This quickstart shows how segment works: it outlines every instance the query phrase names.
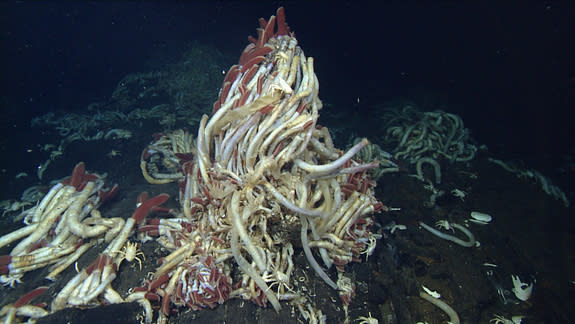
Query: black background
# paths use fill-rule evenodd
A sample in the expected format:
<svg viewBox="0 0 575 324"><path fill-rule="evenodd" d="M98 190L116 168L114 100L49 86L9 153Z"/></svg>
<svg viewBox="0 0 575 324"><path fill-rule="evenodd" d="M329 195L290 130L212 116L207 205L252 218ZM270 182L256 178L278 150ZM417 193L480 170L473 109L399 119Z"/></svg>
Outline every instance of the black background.
<svg viewBox="0 0 575 324"><path fill-rule="evenodd" d="M320 96L324 101L368 115L375 113L373 106L400 97L409 97L414 93L435 93L445 106L441 108L461 115L479 143L487 144L490 149L520 155L525 159L542 157L558 166L561 154L575 150L571 140L572 112L575 108L574 27L575 7L567 2L472 2L468 1L414 2L340 2L336 1L296 2L112 2L52 2L21 1L0 3L1 44L0 81L2 108L6 112L2 128L10 128L10 123L27 122L34 116L53 110L83 110L89 103L108 98L120 79L128 73L149 71L164 61L177 61L183 49L193 41L211 44L232 57L238 57L247 42L247 35L254 35L258 17L269 18L281 4L286 8L287 20L307 55L315 57L316 72L320 82Z"/></svg>

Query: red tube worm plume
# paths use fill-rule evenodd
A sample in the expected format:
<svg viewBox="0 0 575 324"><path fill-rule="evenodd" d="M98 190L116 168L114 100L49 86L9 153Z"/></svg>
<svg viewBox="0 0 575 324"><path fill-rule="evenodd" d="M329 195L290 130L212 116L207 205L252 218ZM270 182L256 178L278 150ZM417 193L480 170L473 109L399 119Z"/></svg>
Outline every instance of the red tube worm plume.
<svg viewBox="0 0 575 324"><path fill-rule="evenodd" d="M86 269L86 274L91 274L95 269L101 270L107 265L111 263L113 261L111 257L109 255L105 254L100 254Z"/></svg>
<svg viewBox="0 0 575 324"><path fill-rule="evenodd" d="M12 260L12 256L10 255L4 255L0 256L0 265L6 265L10 264Z"/></svg>
<svg viewBox="0 0 575 324"><path fill-rule="evenodd" d="M169 195L164 193L152 198L146 199L148 193L142 193L138 199L139 205L132 215L132 217L135 221L137 223L141 222L148 214L152 208L165 203L169 199Z"/></svg>
<svg viewBox="0 0 575 324"><path fill-rule="evenodd" d="M259 19L258 37L248 36L250 43L244 50L241 55L237 65L233 65L228 72L222 85L219 97L214 104L212 113L215 113L222 105L225 101L231 86L236 79L246 73L251 69L253 70L252 75L256 72L259 65L265 58L267 54L273 51L273 46L267 43L272 38L285 35L294 36L286 22L284 8L280 7L277 11L275 16L271 16L269 20L262 18ZM243 79L247 83L252 78L249 76ZM246 99L238 101L242 104ZM258 89L262 86L259 84Z"/></svg>
<svg viewBox="0 0 575 324"><path fill-rule="evenodd" d="M83 180L83 178L85 174L85 163L83 162L79 162L75 167L70 178L69 179L69 184L73 186L78 190L79 187Z"/></svg>
<svg viewBox="0 0 575 324"><path fill-rule="evenodd" d="M35 298L44 293L44 292L49 288L45 286L41 286L29 292L23 296L14 303L14 308L18 308L29 303Z"/></svg>
<svg viewBox="0 0 575 324"><path fill-rule="evenodd" d="M163 284L167 282L170 278L169 274L165 274L155 279L149 284L148 291L153 292L154 292Z"/></svg>
<svg viewBox="0 0 575 324"><path fill-rule="evenodd" d="M107 189L103 189L98 192L99 198L100 196L100 201L103 203L115 197L117 194L119 190L119 186L120 185L116 184L111 188Z"/></svg>
<svg viewBox="0 0 575 324"><path fill-rule="evenodd" d="M149 199L149 194L146 192L141 192L137 199L137 207L138 207L145 201Z"/></svg>
<svg viewBox="0 0 575 324"><path fill-rule="evenodd" d="M84 187L87 182L95 180L99 178L99 176L95 174L90 174L86 173L85 164L84 162L79 162L75 167L73 171L71 176L62 181L62 184L66 185L70 185L74 187L77 191L81 191Z"/></svg>
<svg viewBox="0 0 575 324"><path fill-rule="evenodd" d="M10 270L10 265L12 261L12 256L8 255L3 255L1 256L0 257L0 274L8 274Z"/></svg>

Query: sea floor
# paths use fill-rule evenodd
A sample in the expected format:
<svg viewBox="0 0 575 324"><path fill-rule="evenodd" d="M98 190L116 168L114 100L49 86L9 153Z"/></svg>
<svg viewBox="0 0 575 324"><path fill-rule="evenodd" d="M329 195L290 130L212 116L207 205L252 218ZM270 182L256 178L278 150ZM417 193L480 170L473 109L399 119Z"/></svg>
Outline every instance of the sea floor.
<svg viewBox="0 0 575 324"><path fill-rule="evenodd" d="M519 315L527 316L522 323L567 323L575 320L575 257L575 229L572 208L567 208L543 192L540 185L528 179L521 179L488 161L489 152L481 152L473 162L457 164L442 163L442 183L436 187L446 192L431 208L425 206L431 195L422 182L409 175L414 170L385 175L378 181L377 196L384 204L402 210L377 214L375 227L382 235L373 254L365 261L346 265L346 273L356 284L356 294L349 307L349 323L358 323L361 316L377 318L380 323L446 323L449 319L444 312L419 297L422 285L441 294L441 298L457 312L462 323L487 323L498 314L507 318ZM139 153L150 142L153 129L135 128L133 139L86 142L74 142L68 146L64 155L54 161L44 175L44 179L58 179L69 175L76 162L85 161L88 171L107 174L108 183L119 183L120 196L99 208L104 217L129 217L135 209L137 196L145 190L154 195L165 192L172 195L167 207L178 208L176 184L150 185L140 176ZM186 323L192 320L198 323L305 323L296 307L285 301L279 314L270 306L264 308L247 301L232 299L215 308L196 311L180 308L170 316L169 323ZM345 317L337 292L328 287L310 268L301 249L296 246L294 255L296 288L327 316L327 323L344 323ZM137 303L64 309L41 319L38 323L138 323L142 310ZM112 285L124 297L131 288L140 286L148 273L157 268L158 259L168 254L155 241L148 241L141 247L145 255L141 270L137 262L123 263ZM487 225L468 223L468 228L481 245L468 248L437 238L419 226L420 221L432 226L441 219L464 225L473 210L491 215L494 219ZM2 306L13 302L25 293L39 286L48 286L49 290L35 301L48 303L77 271L71 266L52 283L44 279L47 269L41 269L25 274L22 283L13 288L0 286ZM17 159L0 174L4 185L2 199L18 197L23 190L38 182L33 173L23 179L15 179L9 170L16 170ZM534 282L533 295L526 301L518 301L512 292L511 275L520 275L522 279ZM78 260L79 269L91 263L104 246L92 248ZM1 220L1 234L9 233L21 225L12 221L7 213ZM392 222L406 226L405 230L397 229L392 233L384 227ZM454 188L468 193L463 200L450 193ZM25 168L27 155L21 152L18 157ZM12 245L0 249L0 255L9 254ZM122 155L107 156L111 150L118 150ZM501 287L506 304L495 288ZM336 269L330 269L329 275L336 279ZM457 230L454 235L466 239Z"/></svg>

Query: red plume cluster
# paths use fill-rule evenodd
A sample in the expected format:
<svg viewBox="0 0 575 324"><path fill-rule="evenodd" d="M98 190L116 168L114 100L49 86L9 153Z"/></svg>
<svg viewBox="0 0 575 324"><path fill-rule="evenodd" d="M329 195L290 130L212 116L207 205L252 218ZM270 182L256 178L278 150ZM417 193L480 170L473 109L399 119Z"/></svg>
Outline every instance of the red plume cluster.
<svg viewBox="0 0 575 324"><path fill-rule="evenodd" d="M259 19L260 28L257 29L258 37L249 36L248 39L251 42L243 51L239 60L238 64L232 66L228 72L223 82L222 88L218 100L214 103L213 110L214 114L218 110L225 101L231 87L234 81L240 74L245 75L242 80L251 80L252 76L257 72L260 63L264 60L266 55L274 49L268 42L271 38L287 35L288 36L295 37L286 22L284 7L279 7L274 17L273 14L267 22L263 17ZM243 104L241 99L239 105Z"/></svg>

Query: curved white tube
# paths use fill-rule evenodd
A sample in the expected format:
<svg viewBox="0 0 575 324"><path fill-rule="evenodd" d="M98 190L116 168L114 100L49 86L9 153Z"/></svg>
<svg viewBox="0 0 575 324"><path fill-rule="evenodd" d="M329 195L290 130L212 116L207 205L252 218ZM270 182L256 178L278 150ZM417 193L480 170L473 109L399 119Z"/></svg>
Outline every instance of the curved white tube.
<svg viewBox="0 0 575 324"><path fill-rule="evenodd" d="M460 320L457 313L453 310L453 308L446 303L439 299L435 298L428 294L422 291L421 293L420 291L420 297L431 303L439 308L443 311L449 316L450 320L449 322L453 324L460 324Z"/></svg>
<svg viewBox="0 0 575 324"><path fill-rule="evenodd" d="M452 235L444 233L422 222L419 222L420 226L421 226L428 231L434 235L443 239L451 241L455 243L464 247L471 247L475 245L476 241L474 236L468 229L463 226L456 224L451 223L451 226L463 232L467 236L469 240L467 241L462 240Z"/></svg>

